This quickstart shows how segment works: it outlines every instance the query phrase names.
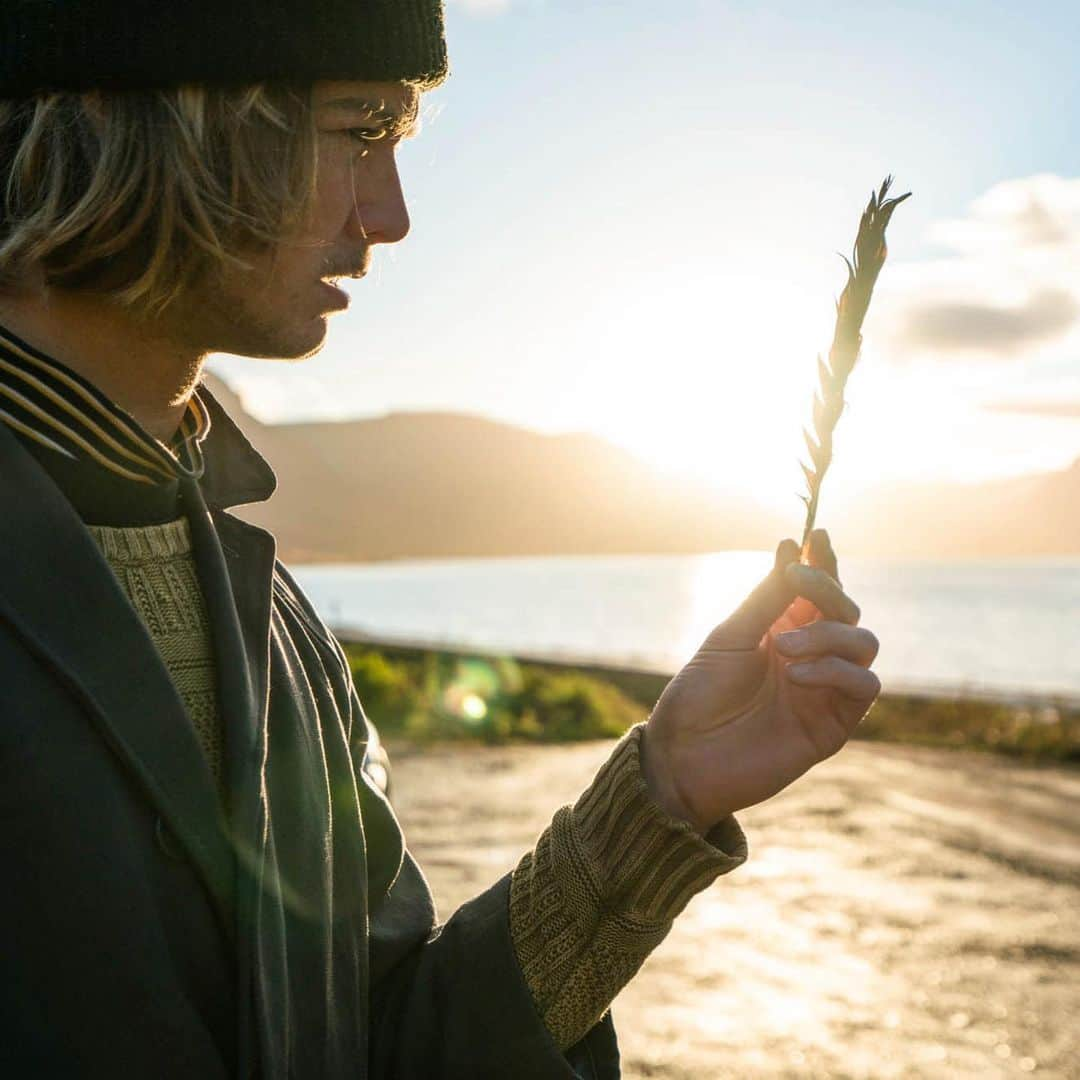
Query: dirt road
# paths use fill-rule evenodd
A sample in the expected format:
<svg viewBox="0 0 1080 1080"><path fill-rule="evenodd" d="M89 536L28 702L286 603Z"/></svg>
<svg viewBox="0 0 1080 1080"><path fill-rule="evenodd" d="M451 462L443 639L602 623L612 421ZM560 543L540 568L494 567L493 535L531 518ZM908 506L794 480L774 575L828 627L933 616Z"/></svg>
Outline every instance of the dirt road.
<svg viewBox="0 0 1080 1080"><path fill-rule="evenodd" d="M998 1078L1024 1076L1080 1079L1080 771L1029 768L985 755L856 743L780 797L739 816L751 842L749 863L697 897L613 1008L628 1080L723 1078ZM608 743L566 747L450 750L394 747L396 802L409 842L433 884L442 917L511 868L561 803L573 801L610 750Z"/></svg>

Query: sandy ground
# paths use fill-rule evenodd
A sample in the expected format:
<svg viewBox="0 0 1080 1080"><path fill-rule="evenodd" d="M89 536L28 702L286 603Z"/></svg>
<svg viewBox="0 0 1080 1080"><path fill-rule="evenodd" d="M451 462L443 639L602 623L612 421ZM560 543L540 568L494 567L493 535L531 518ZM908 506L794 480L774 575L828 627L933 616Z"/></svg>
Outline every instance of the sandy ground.
<svg viewBox="0 0 1080 1080"><path fill-rule="evenodd" d="M739 815L750 841L750 861L694 899L671 933L613 1005L627 1079L917 1077L921 1078L1080 1077L1080 771L1035 769L985 755L855 743L772 802ZM394 746L395 801L410 844L433 884L442 917L510 869L563 802L572 802L610 750L609 743L566 747L428 750Z"/></svg>

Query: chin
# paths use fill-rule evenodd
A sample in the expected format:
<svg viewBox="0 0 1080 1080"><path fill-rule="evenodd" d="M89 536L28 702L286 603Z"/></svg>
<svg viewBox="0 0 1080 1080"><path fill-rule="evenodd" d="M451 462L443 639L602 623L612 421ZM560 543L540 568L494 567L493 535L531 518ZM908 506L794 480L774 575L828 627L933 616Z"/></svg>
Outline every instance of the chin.
<svg viewBox="0 0 1080 1080"><path fill-rule="evenodd" d="M311 320L303 329L297 328L296 332L286 344L286 350L280 354L282 359L291 360L301 360L312 356L321 351L326 341L328 330L327 316L321 315Z"/></svg>
<svg viewBox="0 0 1080 1080"><path fill-rule="evenodd" d="M314 318L285 327L266 328L262 333L245 335L243 341L233 341L232 346L219 350L230 354L261 359L292 361L305 359L318 353L325 344L328 329L326 315L321 315Z"/></svg>

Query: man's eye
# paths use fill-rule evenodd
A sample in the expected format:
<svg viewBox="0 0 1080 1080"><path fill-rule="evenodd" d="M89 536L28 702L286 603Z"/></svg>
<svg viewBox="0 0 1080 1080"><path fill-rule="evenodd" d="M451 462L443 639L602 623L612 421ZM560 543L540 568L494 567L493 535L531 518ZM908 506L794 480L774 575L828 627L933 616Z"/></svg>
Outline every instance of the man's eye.
<svg viewBox="0 0 1080 1080"><path fill-rule="evenodd" d="M355 127L346 130L346 134L354 141L364 143L373 142L385 138L387 133L385 128L363 128Z"/></svg>

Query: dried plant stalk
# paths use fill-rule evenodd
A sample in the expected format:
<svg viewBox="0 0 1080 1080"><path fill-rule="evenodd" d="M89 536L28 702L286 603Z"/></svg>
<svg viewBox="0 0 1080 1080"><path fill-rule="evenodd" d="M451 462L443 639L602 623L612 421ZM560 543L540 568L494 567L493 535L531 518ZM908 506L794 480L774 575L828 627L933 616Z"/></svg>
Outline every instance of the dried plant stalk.
<svg viewBox="0 0 1080 1080"><path fill-rule="evenodd" d="M910 196L910 192L896 198L886 198L892 182L892 176L886 178L878 191L873 193L861 218L851 260L844 260L848 270L848 281L838 301L834 336L827 365L818 355L820 390L815 395L813 413L814 434L803 430L812 465L802 464L808 487L808 494L801 497L806 506L806 519L802 544L804 560L808 556L810 537L815 524L822 483L833 457L833 433L844 408L844 392L848 379L858 360L862 342L861 330L878 276L887 256L885 230L896 207Z"/></svg>

